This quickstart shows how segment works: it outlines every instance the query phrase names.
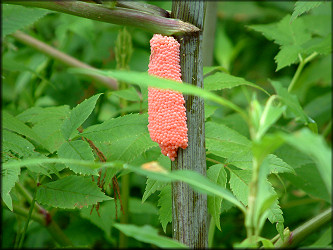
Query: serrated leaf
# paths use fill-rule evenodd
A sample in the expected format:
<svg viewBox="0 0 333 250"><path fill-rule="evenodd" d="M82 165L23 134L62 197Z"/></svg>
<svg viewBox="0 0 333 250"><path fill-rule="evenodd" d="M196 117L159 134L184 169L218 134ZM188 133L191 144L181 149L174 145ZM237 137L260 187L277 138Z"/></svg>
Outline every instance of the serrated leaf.
<svg viewBox="0 0 333 250"><path fill-rule="evenodd" d="M3 4L2 5L2 15L3 13L2 20L2 38L16 31L32 24L45 15L51 12L52 11L38 8L29 8L22 6Z"/></svg>
<svg viewBox="0 0 333 250"><path fill-rule="evenodd" d="M9 168L5 167L2 167L1 173L2 177L2 181L1 196L4 202L8 208L12 211L13 211L12 199L10 193L10 192L15 185L16 182L18 182L20 173L20 168L18 167L13 167Z"/></svg>
<svg viewBox="0 0 333 250"><path fill-rule="evenodd" d="M297 62L298 53L304 53L305 51L301 46L311 39L311 35L307 28L302 19L296 19L294 22L290 23L290 15L286 15L280 22L276 23L260 25L254 25L248 26L258 32L261 32L268 40L272 40L276 43L280 45L280 51L275 59L278 64L277 70L279 70L286 66L291 64Z"/></svg>
<svg viewBox="0 0 333 250"><path fill-rule="evenodd" d="M60 148L58 150L58 154L59 158L69 159L86 160L94 161L94 156L91 148L87 142L82 140L79 140L75 141L68 141L64 142ZM73 164L65 164L67 167L76 173L83 175L98 175L98 171L96 169L92 169Z"/></svg>
<svg viewBox="0 0 333 250"><path fill-rule="evenodd" d="M309 11L314 8L318 7L322 2L318 2L306 1L307 2L301 1L297 1L295 4L294 10L292 15L290 19L290 22L293 22L296 18L304 13Z"/></svg>
<svg viewBox="0 0 333 250"><path fill-rule="evenodd" d="M229 181L230 187L233 193L237 198L239 200L246 206L247 206L248 200L248 186L251 180L252 175L252 171L248 170L238 170L230 168L229 167L230 177Z"/></svg>
<svg viewBox="0 0 333 250"><path fill-rule="evenodd" d="M100 124L95 125L91 126L84 130L84 132L79 134L93 141L94 143L110 141L115 141L120 139L124 137L128 137L133 135L137 135L148 132L147 126L148 124L148 114L130 114L119 117L110 119Z"/></svg>
<svg viewBox="0 0 333 250"><path fill-rule="evenodd" d="M62 135L61 128L62 124L64 120L68 116L70 112L69 108L66 104L65 106L43 108L39 107L34 107L27 110L17 115L18 119L24 122L32 123L32 130L41 137L43 144L47 148L51 154L58 149L65 140Z"/></svg>
<svg viewBox="0 0 333 250"><path fill-rule="evenodd" d="M301 45L307 41L311 39L311 35L307 31L302 19L298 19L291 23L290 22L290 15L286 15L282 20L276 23L267 24L259 25L254 25L248 26L258 32L261 32L267 39L272 40L280 45Z"/></svg>
<svg viewBox="0 0 333 250"><path fill-rule="evenodd" d="M73 176L68 176L58 180L40 185L37 190L36 199L39 203L47 205L54 207L62 208L73 209L77 207L80 208L95 204L107 200L111 200L112 198L105 195L97 185L91 179L91 177Z"/></svg>
<svg viewBox="0 0 333 250"><path fill-rule="evenodd" d="M2 124L3 128L7 129L14 132L18 133L27 137L37 142L37 143L41 143L42 140L41 139L33 130L21 121L15 117L11 115L5 111L2 111Z"/></svg>
<svg viewBox="0 0 333 250"><path fill-rule="evenodd" d="M215 73L210 75L204 78L204 85L206 90L219 90L228 88L228 89L236 87L242 85L246 85L259 89L269 95L268 92L259 86L250 82L246 81L244 78L233 76L223 72L217 72Z"/></svg>
<svg viewBox="0 0 333 250"><path fill-rule="evenodd" d="M310 123L308 122L313 122L313 120L306 115L301 106L296 95L294 95L288 92L288 90L282 87L282 86L279 82L275 81L271 81L272 84L279 97L284 104L287 105L290 110L306 124Z"/></svg>
<svg viewBox="0 0 333 250"><path fill-rule="evenodd" d="M158 235L158 230L148 225L141 226L141 227L133 225L119 224L115 224L114 227L116 228L126 235L130 237L132 237L139 241L152 244L162 248L186 248L188 247L170 238L163 236Z"/></svg>
<svg viewBox="0 0 333 250"><path fill-rule="evenodd" d="M126 100L131 101L140 101L141 99L138 93L134 87L130 87L127 89L114 91L109 93L111 94L109 95L114 95Z"/></svg>
<svg viewBox="0 0 333 250"><path fill-rule="evenodd" d="M2 137L3 141L2 146L2 162L6 162L10 159L16 159L28 157L35 153L34 151L34 147L29 141L18 135L10 131L4 130L2 132Z"/></svg>
<svg viewBox="0 0 333 250"><path fill-rule="evenodd" d="M275 62L277 63L277 67L276 71L278 71L283 68L292 64L299 62L299 58L298 56L303 50L301 46L292 44L293 45L283 45L280 47L280 51L278 53L274 58Z"/></svg>
<svg viewBox="0 0 333 250"><path fill-rule="evenodd" d="M215 183L220 186L225 188L226 187L227 177L226 173L224 169L224 165L222 164L218 164L210 167L207 171L207 177L214 183ZM221 231L220 221L221 207L222 202L223 198L215 196L208 196L207 200L208 210L214 219L216 225L219 230Z"/></svg>
<svg viewBox="0 0 333 250"><path fill-rule="evenodd" d="M86 129L81 135L91 140L100 151L102 151L108 160L123 160L127 162L131 162L137 157L152 147L156 147L159 145L150 139L147 127L148 123L148 118L147 114L140 115L138 114L131 114L108 120L101 124L92 126Z"/></svg>
<svg viewBox="0 0 333 250"><path fill-rule="evenodd" d="M145 152L149 149L155 147L159 146L158 145L157 143L152 141L149 134L147 133L143 133L138 135L132 136L127 136L121 139L114 142L109 143L110 149L111 147L110 154L106 154L108 155L108 159L113 160L122 160L129 163L131 162L137 157Z"/></svg>
<svg viewBox="0 0 333 250"><path fill-rule="evenodd" d="M300 151L310 156L316 164L318 170L329 194L331 194L332 181L330 179L332 171L331 167L332 157L332 153L330 149L325 142L322 136L314 134L307 129L303 129L298 131L291 135L283 134L282 135L286 142L296 148Z"/></svg>
<svg viewBox="0 0 333 250"><path fill-rule="evenodd" d="M164 182L162 182L158 180L147 178L146 184L145 191L142 198L142 202L145 202L148 197L155 192L162 189L165 185L168 185ZM170 170L171 168L170 160L165 156L161 154L159 158L158 159L158 163L167 169Z"/></svg>
<svg viewBox="0 0 333 250"><path fill-rule="evenodd" d="M160 221L164 232L166 233L166 228L167 224L172 222L172 193L171 184L167 184L167 185L163 187L159 195L158 206L160 207L159 210L159 221Z"/></svg>
<svg viewBox="0 0 333 250"><path fill-rule="evenodd" d="M131 166L127 166L125 167L139 174L149 176L147 177L166 182L175 181L182 181L189 184L194 190L211 195L215 195L223 198L229 201L234 204L238 207L244 212L245 208L236 198L230 191L213 183L209 179L198 173L194 171L188 170L177 170L171 172L166 170L162 167L158 166L158 164L154 164L154 168L146 168L143 166L139 168Z"/></svg>
<svg viewBox="0 0 333 250"><path fill-rule="evenodd" d="M62 126L62 131L63 135L66 140L71 139L76 131L76 130L89 116L92 112L95 107L97 101L99 97L102 93L93 96L79 104L74 108L72 110L69 116L64 122Z"/></svg>
<svg viewBox="0 0 333 250"><path fill-rule="evenodd" d="M206 147L210 153L217 155L224 158L228 159L228 163L232 164L240 168L249 169L252 165L252 157L251 142L247 138L240 134L236 131L231 129L224 125L213 122L206 122Z"/></svg>

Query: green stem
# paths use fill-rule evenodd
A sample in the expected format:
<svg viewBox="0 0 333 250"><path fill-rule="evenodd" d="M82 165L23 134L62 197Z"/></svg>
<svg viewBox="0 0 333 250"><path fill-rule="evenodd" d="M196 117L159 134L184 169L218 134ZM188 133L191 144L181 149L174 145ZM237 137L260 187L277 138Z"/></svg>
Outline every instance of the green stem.
<svg viewBox="0 0 333 250"><path fill-rule="evenodd" d="M325 139L331 132L332 128L332 121L330 121L326 126L322 134Z"/></svg>
<svg viewBox="0 0 333 250"><path fill-rule="evenodd" d="M149 14L156 15L164 17L168 17L170 16L169 12L157 6L141 2L128 1L118 0L115 4L116 6L126 8L137 10L149 13Z"/></svg>
<svg viewBox="0 0 333 250"><path fill-rule="evenodd" d="M23 243L28 225L29 224L32 213L36 199L37 189L36 189L34 193L34 194L30 207L27 220L25 224L25 225L20 241L18 248L20 248L18 249L22 248Z"/></svg>
<svg viewBox="0 0 333 250"><path fill-rule="evenodd" d="M214 47L215 35L217 16L217 2L213 1L208 1L207 4L204 23L203 36L203 65L206 66L211 66L213 62L214 52Z"/></svg>
<svg viewBox="0 0 333 250"><path fill-rule="evenodd" d="M247 232L247 238L251 240L250 241L254 240L253 236L257 234L256 226L254 216L255 212L255 208L257 195L258 183L259 169L259 165L257 160L254 156L253 160L253 164L252 179L250 184L249 187L248 206L246 214L245 223L246 228Z"/></svg>
<svg viewBox="0 0 333 250"><path fill-rule="evenodd" d="M26 190L24 186L18 182L15 185L16 188L18 192L22 194L22 195L27 201L30 205L32 205L33 199L33 198L30 193ZM44 208L37 203L35 203L35 207L37 207L39 211L47 211Z"/></svg>
<svg viewBox="0 0 333 250"><path fill-rule="evenodd" d="M87 69L95 69L95 68L76 59L40 41L28 35L23 33L23 32L18 31L11 35L22 43L23 43L49 56L71 67L75 67ZM117 83L117 81L109 77L94 75L90 75L93 79L101 83L107 87L111 89L116 89L118 88Z"/></svg>
<svg viewBox="0 0 333 250"><path fill-rule="evenodd" d="M302 56L300 55L299 54L300 62L300 63L290 84L288 88L288 92L291 92L301 73L306 63L310 61L319 54L317 52L313 52L313 53L303 60Z"/></svg>
<svg viewBox="0 0 333 250"><path fill-rule="evenodd" d="M57 243L61 246L74 246L71 242L59 227L55 221L50 219L51 221L48 225L47 222L42 214L36 212L32 212L31 215L31 219L46 227L50 234ZM28 216L29 212L29 211L21 206L19 206L15 204L13 204L13 212L21 216L26 217Z"/></svg>
<svg viewBox="0 0 333 250"><path fill-rule="evenodd" d="M107 8L102 5L83 2L81 1L8 1L8 0L1 3L16 4L26 6L42 8L56 11L82 17L94 20L116 24L136 27L153 33L157 33L165 35L176 35L200 31L197 27L189 23L184 22L178 19L167 18L149 14L137 10L118 7L111 8Z"/></svg>
<svg viewBox="0 0 333 250"><path fill-rule="evenodd" d="M211 216L210 222L208 234L208 246L210 249L213 245L214 236L215 232L215 224L214 219L211 215L210 218Z"/></svg>
<svg viewBox="0 0 333 250"><path fill-rule="evenodd" d="M121 196L123 207L124 214L121 217L120 222L123 224L127 224L128 222L128 206L129 196L130 182L130 178L129 174L126 174L121 177ZM121 232L119 236L119 248L127 248L127 243L128 241L126 235Z"/></svg>
<svg viewBox="0 0 333 250"><path fill-rule="evenodd" d="M332 217L332 209L331 207L324 211L320 214L306 222L291 232L290 237L286 238L283 242L280 237L276 243L275 242L275 247L285 248L288 247L294 247L303 240L307 238L310 234L314 232L327 223L331 221Z"/></svg>

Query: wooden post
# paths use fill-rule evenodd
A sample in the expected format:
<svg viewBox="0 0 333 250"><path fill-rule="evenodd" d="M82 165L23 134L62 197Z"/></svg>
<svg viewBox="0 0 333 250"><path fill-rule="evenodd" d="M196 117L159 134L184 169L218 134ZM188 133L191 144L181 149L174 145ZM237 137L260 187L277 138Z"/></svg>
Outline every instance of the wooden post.
<svg viewBox="0 0 333 250"><path fill-rule="evenodd" d="M173 238L187 245L192 248L208 248L208 238L207 234L208 230L207 221L207 196L193 191L188 185L182 182L174 182L172 185L172 207L173 217L172 221L173 231ZM203 72L202 47L204 12L204 1L179 0L173 1L171 17L180 19L193 24L198 27L202 31L183 36L177 36L176 38L180 43L180 54L182 81L203 88ZM203 175L206 175L205 131L204 104L204 100L196 96L185 96L188 133L188 146L185 150L181 149L178 150L178 157L172 164L172 170L185 169L193 170Z"/></svg>

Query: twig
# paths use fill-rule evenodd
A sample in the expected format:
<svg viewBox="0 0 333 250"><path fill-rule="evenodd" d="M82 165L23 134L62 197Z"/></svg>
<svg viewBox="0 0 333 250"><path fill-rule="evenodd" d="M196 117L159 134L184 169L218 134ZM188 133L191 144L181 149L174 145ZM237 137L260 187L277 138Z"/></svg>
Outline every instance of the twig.
<svg viewBox="0 0 333 250"><path fill-rule="evenodd" d="M75 67L87 69L95 69L95 68L76 59L50 46L45 43L34 38L20 31L18 31L11 35L21 42L47 55L71 67ZM117 81L111 78L103 76L95 75L91 75L89 76L101 83L107 87L111 89L117 89L118 87Z"/></svg>
<svg viewBox="0 0 333 250"><path fill-rule="evenodd" d="M285 237L284 242L280 237L274 245L276 247L284 248L289 247L294 247L300 242L305 239L309 235L328 222L331 221L332 217L332 207L331 207L324 211L320 214L306 222L291 232L289 237Z"/></svg>
<svg viewBox="0 0 333 250"><path fill-rule="evenodd" d="M80 1L7 1L9 0L1 2L3 3L14 4L26 6L42 8L56 11L82 17L104 22L116 24L136 27L153 33L157 33L165 35L178 35L193 32L198 32L199 28L189 23L184 22L178 19L167 18L159 16L148 14L144 12L136 10L118 7L111 8L107 8L102 5L98 4L87 3Z"/></svg>

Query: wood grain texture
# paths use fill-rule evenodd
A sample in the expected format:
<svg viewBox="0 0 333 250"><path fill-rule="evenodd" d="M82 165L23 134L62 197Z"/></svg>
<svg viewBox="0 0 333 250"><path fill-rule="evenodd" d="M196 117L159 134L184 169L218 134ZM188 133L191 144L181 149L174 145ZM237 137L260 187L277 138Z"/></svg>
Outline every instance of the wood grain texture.
<svg viewBox="0 0 333 250"><path fill-rule="evenodd" d="M207 196L193 191L186 183L180 182L174 182L172 185L173 217L172 221L173 229L173 238L187 245L192 248L208 248L207 204ZM187 36L179 36L175 37L180 43L182 81L203 88L203 72L202 49L204 10L204 1L180 1L173 1L171 17L179 19L191 23L201 29L201 31ZM188 133L188 146L185 150L181 149L178 150L178 157L172 164L172 170L185 169L193 170L205 176L206 172L205 133L204 104L204 100L196 96L185 96Z"/></svg>

